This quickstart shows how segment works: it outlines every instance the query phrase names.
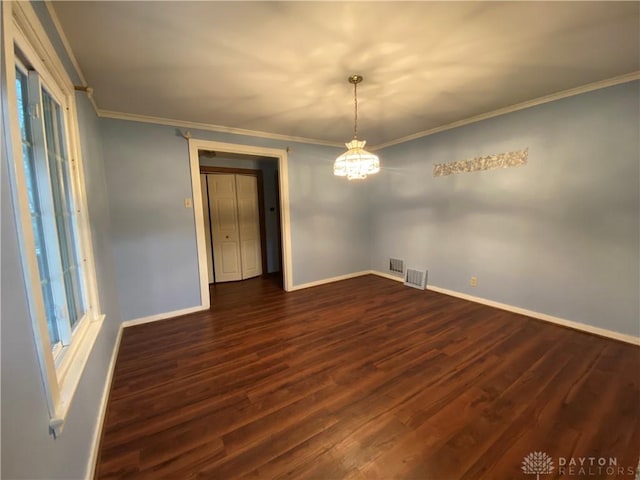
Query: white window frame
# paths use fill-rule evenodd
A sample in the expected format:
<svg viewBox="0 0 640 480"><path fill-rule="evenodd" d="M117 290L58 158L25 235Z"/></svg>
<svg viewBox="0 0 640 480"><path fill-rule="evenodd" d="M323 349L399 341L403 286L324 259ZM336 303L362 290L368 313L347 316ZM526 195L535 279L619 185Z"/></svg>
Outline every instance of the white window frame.
<svg viewBox="0 0 640 480"><path fill-rule="evenodd" d="M32 7L29 2L2 2L4 62L6 96L2 99L5 124L8 128L7 136L9 172L17 230L21 249L21 259L35 344L50 418L49 428L55 437L61 434L68 411L90 353L104 321L99 302L90 225L88 214L73 84ZM49 338L46 313L41 286L30 214L23 157L16 91L16 67L20 68L22 62L15 56L16 48L24 55L33 69L37 71L41 82L60 105L64 121L67 153L71 167L71 185L77 217L73 221L76 228L77 244L81 251L83 263L83 290L87 313L76 322L69 345L53 350Z"/></svg>

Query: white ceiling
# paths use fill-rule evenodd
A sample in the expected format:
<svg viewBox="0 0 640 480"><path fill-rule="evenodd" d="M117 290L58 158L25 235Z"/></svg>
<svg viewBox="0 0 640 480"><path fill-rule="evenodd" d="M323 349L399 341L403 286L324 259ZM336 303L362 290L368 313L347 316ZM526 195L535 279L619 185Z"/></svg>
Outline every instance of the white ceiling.
<svg viewBox="0 0 640 480"><path fill-rule="evenodd" d="M640 70L640 2L186 2L54 2L53 7L100 110L105 110L217 125L342 143L351 139L353 124L353 88L347 81L348 74L361 73L365 80L359 87L359 136L375 145L561 91Z"/></svg>

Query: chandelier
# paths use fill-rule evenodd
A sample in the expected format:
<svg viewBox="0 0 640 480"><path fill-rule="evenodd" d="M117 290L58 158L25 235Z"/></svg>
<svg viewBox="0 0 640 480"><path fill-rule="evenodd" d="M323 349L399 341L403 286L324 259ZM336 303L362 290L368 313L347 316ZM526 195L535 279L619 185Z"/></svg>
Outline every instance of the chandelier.
<svg viewBox="0 0 640 480"><path fill-rule="evenodd" d="M348 82L354 85L354 98L355 110L354 133L353 139L349 142L345 144L348 150L336 159L334 165L334 175L339 176L346 176L348 180L359 179L364 179L368 175L377 173L380 169L379 157L363 149L367 141L357 139L357 126L358 114L357 91L357 86L364 78L360 75L355 74L348 77Z"/></svg>

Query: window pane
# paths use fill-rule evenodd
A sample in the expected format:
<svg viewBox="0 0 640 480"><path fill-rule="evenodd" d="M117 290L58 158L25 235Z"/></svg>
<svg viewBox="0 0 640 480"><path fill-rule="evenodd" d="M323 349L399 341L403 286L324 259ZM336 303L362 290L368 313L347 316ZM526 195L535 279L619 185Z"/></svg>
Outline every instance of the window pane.
<svg viewBox="0 0 640 480"><path fill-rule="evenodd" d="M64 123L61 107L43 87L42 96L46 143L53 197L61 259L69 318L72 329L85 312L85 304L80 280L82 273L76 245L76 236L75 215L71 184L71 167L65 147Z"/></svg>
<svg viewBox="0 0 640 480"><path fill-rule="evenodd" d="M57 325L49 272L44 241L44 231L35 175L33 146L30 140L32 138L28 119L27 76L16 68L16 87L18 102L18 111L21 130L23 156L31 219L33 229L36 253L40 277L40 282L44 300L49 336L52 347L60 341Z"/></svg>

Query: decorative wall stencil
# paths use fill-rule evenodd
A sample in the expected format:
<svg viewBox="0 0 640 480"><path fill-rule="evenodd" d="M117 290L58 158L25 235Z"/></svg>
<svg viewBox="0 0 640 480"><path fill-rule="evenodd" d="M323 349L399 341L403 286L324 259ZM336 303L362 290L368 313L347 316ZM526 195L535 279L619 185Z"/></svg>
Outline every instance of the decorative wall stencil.
<svg viewBox="0 0 640 480"><path fill-rule="evenodd" d="M519 166L527 164L528 154L528 147L523 150L478 157L470 159L442 164L438 164L434 165L433 174L434 177L443 176L460 173L501 168L507 168Z"/></svg>

